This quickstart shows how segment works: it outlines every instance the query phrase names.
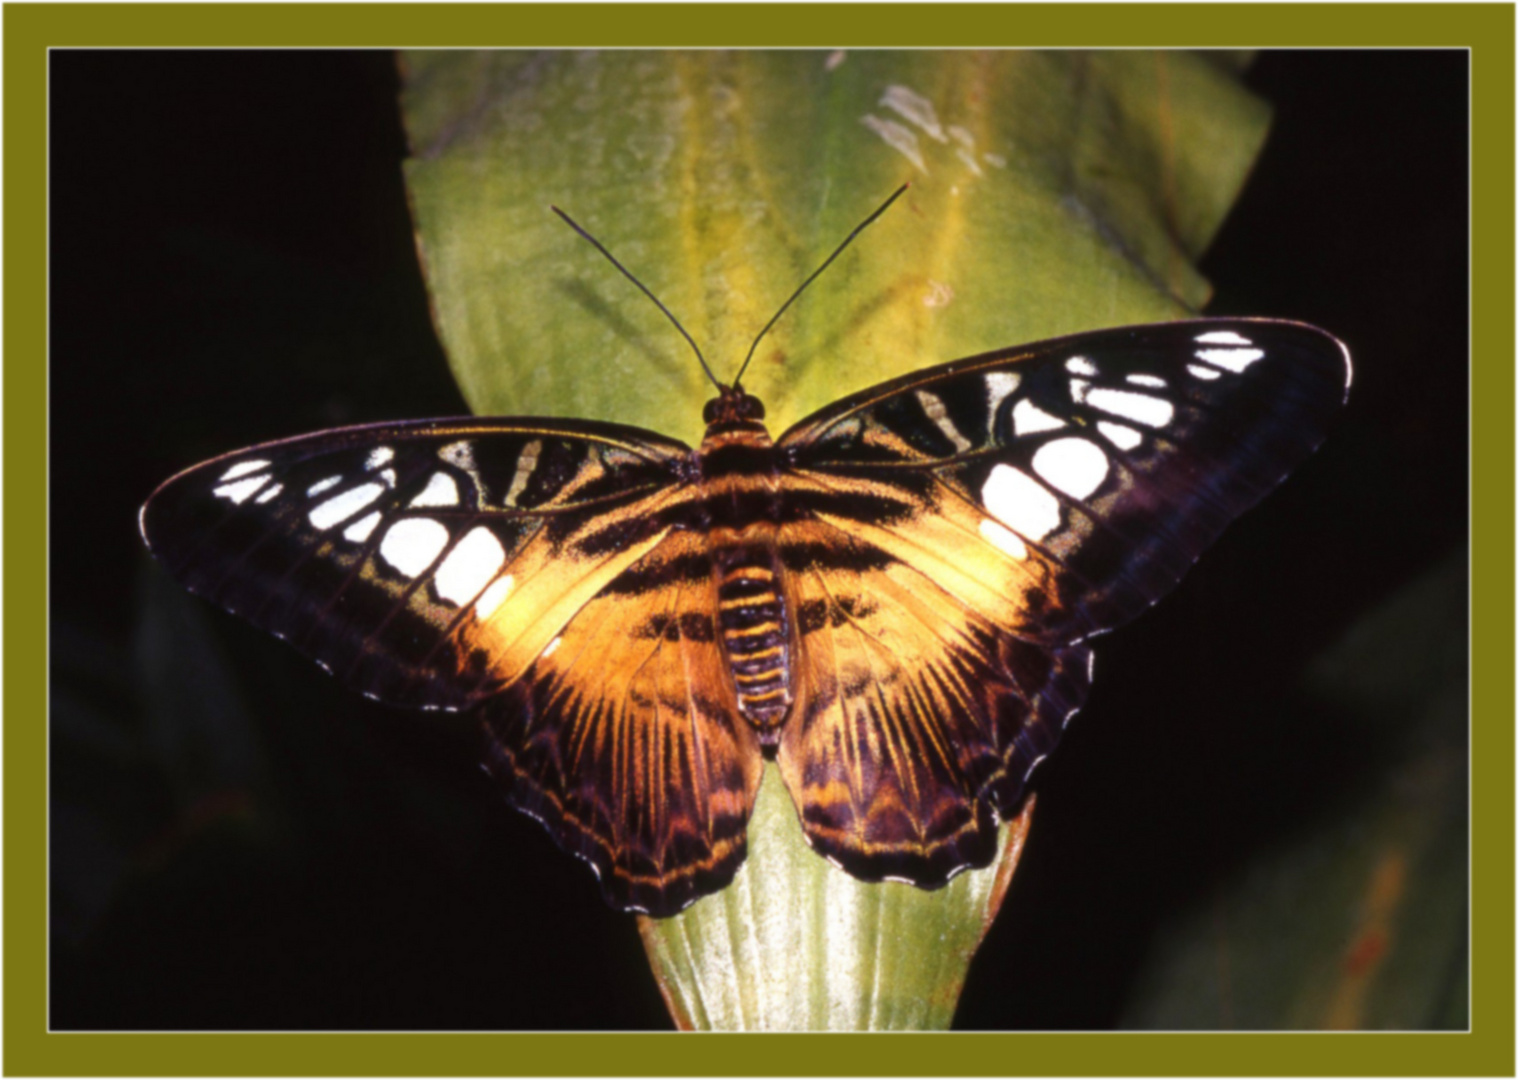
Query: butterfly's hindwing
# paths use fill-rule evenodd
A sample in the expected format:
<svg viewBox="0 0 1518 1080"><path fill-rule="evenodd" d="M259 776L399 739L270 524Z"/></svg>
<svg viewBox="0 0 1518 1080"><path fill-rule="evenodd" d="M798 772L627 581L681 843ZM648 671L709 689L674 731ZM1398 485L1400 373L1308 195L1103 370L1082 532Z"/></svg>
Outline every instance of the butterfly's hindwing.
<svg viewBox="0 0 1518 1080"><path fill-rule="evenodd" d="M919 569L829 524L794 525L782 534L781 546L796 623L802 694L782 732L778 761L811 845L865 880L898 879L928 886L941 884L966 867L987 865L997 847L995 806L1016 807L1031 767L1052 748L1063 725L1084 699L1089 671L1087 650L1080 646L1053 651L1015 639L967 607ZM808 557L827 550L826 560Z"/></svg>
<svg viewBox="0 0 1518 1080"><path fill-rule="evenodd" d="M485 707L483 714L490 741L489 766L492 774L508 783L514 804L544 821L565 848L595 866L610 903L665 915L728 883L744 857L746 828L763 770L757 735L739 716L716 621L716 590L703 534L677 530L612 581L546 646L529 671Z"/></svg>

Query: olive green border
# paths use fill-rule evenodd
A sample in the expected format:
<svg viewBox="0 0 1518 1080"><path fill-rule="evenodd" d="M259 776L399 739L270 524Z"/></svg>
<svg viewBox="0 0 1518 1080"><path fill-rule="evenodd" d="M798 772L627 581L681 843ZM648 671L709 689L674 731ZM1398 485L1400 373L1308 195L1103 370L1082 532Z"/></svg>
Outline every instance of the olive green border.
<svg viewBox="0 0 1518 1080"><path fill-rule="evenodd" d="M4 309L5 687L4 1069L9 1075L425 1075L1022 1074L1512 1075L1514 1067L1513 493L1514 489L1514 8L1500 4L884 6L827 6L121 5L7 5L4 11ZM665 46L1073 46L1078 45L1463 47L1473 49L1473 507L1474 820L1472 1032L1468 1034L996 1034L857 1036L282 1034L261 1035L53 1034L46 1033L45 870L46 683L44 562L46 399L46 49L53 46L506 46L591 44Z"/></svg>

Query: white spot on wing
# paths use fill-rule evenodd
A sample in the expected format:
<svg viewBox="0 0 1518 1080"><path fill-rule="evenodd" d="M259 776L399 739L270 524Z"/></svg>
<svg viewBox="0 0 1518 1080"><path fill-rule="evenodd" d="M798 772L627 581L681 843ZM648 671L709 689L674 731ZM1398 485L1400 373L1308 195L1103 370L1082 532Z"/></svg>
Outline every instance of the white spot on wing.
<svg viewBox="0 0 1518 1080"><path fill-rule="evenodd" d="M268 475L264 475L236 481L213 488L213 493L218 497L227 499L237 505L242 503L265 485L269 479Z"/></svg>
<svg viewBox="0 0 1518 1080"><path fill-rule="evenodd" d="M1096 425L1099 431L1115 445L1124 450L1132 450L1138 447L1142 441L1142 435L1136 430L1125 425L1107 421L1099 420Z"/></svg>
<svg viewBox="0 0 1518 1080"><path fill-rule="evenodd" d="M857 416L851 416L827 428L820 438L820 442L848 443L856 439L863 430L862 420Z"/></svg>
<svg viewBox="0 0 1518 1080"><path fill-rule="evenodd" d="M1251 364L1263 358L1265 354L1263 350L1250 348L1225 348L1223 349L1200 349L1196 353L1197 358L1236 373L1241 373Z"/></svg>
<svg viewBox="0 0 1518 1080"><path fill-rule="evenodd" d="M474 476L476 469L471 442L467 440L463 440L442 446L437 452L440 459L461 469Z"/></svg>
<svg viewBox="0 0 1518 1080"><path fill-rule="evenodd" d="M343 536L352 542L359 543L366 541L381 520L381 514L377 511L373 511L348 526L343 532Z"/></svg>
<svg viewBox="0 0 1518 1080"><path fill-rule="evenodd" d="M893 121L867 114L861 118L861 122L881 137L881 139L908 159L922 172L927 172L920 153L918 141L914 132L904 126Z"/></svg>
<svg viewBox="0 0 1518 1080"><path fill-rule="evenodd" d="M473 453L473 443L467 439L443 446L437 452L439 458L461 470L472 479L475 491L482 492L489 490L480 477Z"/></svg>
<svg viewBox="0 0 1518 1080"><path fill-rule="evenodd" d="M504 564L506 553L496 536L488 528L477 526L468 532L448 554L433 576L434 586L439 598L462 605L477 597Z"/></svg>
<svg viewBox="0 0 1518 1080"><path fill-rule="evenodd" d="M982 159L988 164L999 169L1005 169L1007 165L1007 160L1004 156L988 152L982 154Z"/></svg>
<svg viewBox="0 0 1518 1080"><path fill-rule="evenodd" d="M1164 427L1174 418L1174 407L1169 401L1146 394L1100 387L1085 391L1083 402L1099 410L1155 428Z"/></svg>
<svg viewBox="0 0 1518 1080"><path fill-rule="evenodd" d="M1195 336L1194 341L1200 344L1247 345L1254 344L1251 340L1233 331L1211 331Z"/></svg>
<svg viewBox="0 0 1518 1080"><path fill-rule="evenodd" d="M1222 372L1216 369L1200 364L1188 364L1187 369L1194 377L1209 381L1217 379L1222 376Z"/></svg>
<svg viewBox="0 0 1518 1080"><path fill-rule="evenodd" d="M515 474L504 500L504 505L515 508L517 499L523 491L537 465L542 446L541 439L535 439L525 444L518 458Z"/></svg>
<svg viewBox="0 0 1518 1080"><path fill-rule="evenodd" d="M501 605L505 601L513 586L514 580L513 576L509 574L498 579L487 588L475 605L476 617L482 621L488 619Z"/></svg>
<svg viewBox="0 0 1518 1080"><path fill-rule="evenodd" d="M984 377L987 394L988 413L993 421L999 407L1006 397L1015 391L1021 379L1016 372L998 371L990 371Z"/></svg>
<svg viewBox="0 0 1518 1080"><path fill-rule="evenodd" d="M381 469L378 475L386 486L393 489L396 485L397 481L397 476L394 469L389 468Z"/></svg>
<svg viewBox="0 0 1518 1080"><path fill-rule="evenodd" d="M226 470L218 480L222 481L228 481L265 469L271 465L271 461L260 459L254 459L241 462L233 465Z"/></svg>
<svg viewBox="0 0 1518 1080"><path fill-rule="evenodd" d="M1061 428L1065 426L1065 421L1038 408L1031 400L1024 398L1015 405L1012 414L1014 433L1018 436L1022 436Z"/></svg>
<svg viewBox="0 0 1518 1080"><path fill-rule="evenodd" d="M1066 370L1072 374L1089 377L1095 377L1098 373L1098 368L1094 363L1084 356L1073 356L1066 361L1065 366Z"/></svg>
<svg viewBox="0 0 1518 1080"><path fill-rule="evenodd" d="M879 101L879 105L890 109L919 127L934 140L941 143L947 140L931 102L907 87L900 85L889 85Z"/></svg>
<svg viewBox="0 0 1518 1080"><path fill-rule="evenodd" d="M1028 553L1026 547L1020 538L997 521L987 518L980 521L979 532L989 542L1015 559L1025 559Z"/></svg>
<svg viewBox="0 0 1518 1080"><path fill-rule="evenodd" d="M267 503L279 495L283 489L283 485L279 483L275 483L262 493L255 499L255 503L259 504L263 504Z"/></svg>
<svg viewBox="0 0 1518 1080"><path fill-rule="evenodd" d="M595 451L598 455L603 465L610 469L617 469L637 465L645 460L639 455L629 451L625 448L612 445L601 444L596 446Z"/></svg>
<svg viewBox="0 0 1518 1080"><path fill-rule="evenodd" d="M983 171L975 160L971 153L963 148L956 148L956 157L971 170L974 175L979 176L983 175Z"/></svg>
<svg viewBox="0 0 1518 1080"><path fill-rule="evenodd" d="M1059 527L1061 522L1060 506L1056 497L1035 480L1020 470L1004 464L998 464L992 470L982 488L982 499L987 510L1004 524L1022 536L1036 541L1041 540Z"/></svg>
<svg viewBox="0 0 1518 1080"><path fill-rule="evenodd" d="M1168 385L1162 377L1146 374L1131 374L1126 377L1126 381L1131 384L1153 388L1164 389Z"/></svg>
<svg viewBox="0 0 1518 1080"><path fill-rule="evenodd" d="M373 449L367 458L364 468L369 471L377 469L393 460L395 454L393 448L386 446L381 446Z"/></svg>
<svg viewBox="0 0 1518 1080"><path fill-rule="evenodd" d="M915 391L917 397L926 414L950 441L960 453L969 451L972 447L971 441L964 437L948 415L941 399L928 391L920 390Z"/></svg>
<svg viewBox="0 0 1518 1080"><path fill-rule="evenodd" d="M439 472L433 474L424 490L415 497L408 505L412 508L448 506L457 506L459 502L459 492L456 482L447 473Z"/></svg>
<svg viewBox="0 0 1518 1080"><path fill-rule="evenodd" d="M974 139L971 133L963 127L958 125L949 125L946 129L948 135L967 149L974 149Z"/></svg>
<svg viewBox="0 0 1518 1080"><path fill-rule="evenodd" d="M333 475L317 482L307 489L306 495L311 496L315 496L325 491L338 484L342 479L341 475Z"/></svg>
<svg viewBox="0 0 1518 1080"><path fill-rule="evenodd" d="M544 650L541 655L542 660L550 657L560 646L563 640L562 635L555 637Z"/></svg>
<svg viewBox="0 0 1518 1080"><path fill-rule="evenodd" d="M449 532L440 522L427 518L404 518L390 526L380 543L379 552L382 557L404 575L414 578L431 566L448 542Z"/></svg>
<svg viewBox="0 0 1518 1080"><path fill-rule="evenodd" d="M380 496L385 489L380 485L372 482L359 485L319 504L308 512L308 519L315 528L324 530L347 519Z"/></svg>
<svg viewBox="0 0 1518 1080"><path fill-rule="evenodd" d="M1054 440L1040 447L1033 457L1033 467L1045 481L1072 498L1085 499L1099 488L1108 475L1109 463L1106 453L1091 441L1083 438L1068 437Z"/></svg>

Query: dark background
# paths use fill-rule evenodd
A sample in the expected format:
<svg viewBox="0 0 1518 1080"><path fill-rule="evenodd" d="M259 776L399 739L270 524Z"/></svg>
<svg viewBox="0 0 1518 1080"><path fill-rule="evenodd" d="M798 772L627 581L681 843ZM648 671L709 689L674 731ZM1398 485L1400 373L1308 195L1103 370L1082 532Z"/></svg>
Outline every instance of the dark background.
<svg viewBox="0 0 1518 1080"><path fill-rule="evenodd" d="M226 449L337 424L465 412L431 329L402 189L397 75L389 53L53 53L51 89L51 1021L53 1028L667 1028L631 917L605 908L587 870L559 852L539 826L507 808L477 768L471 735L456 721L384 709L350 694L283 645L181 593L153 567L134 530L138 505L170 473ZM1159 925L1260 849L1305 827L1377 761L1362 729L1295 689L1304 668L1378 602L1462 547L1467 535L1467 57L1454 52L1262 53L1245 80L1279 110L1265 155L1203 267L1218 289L1212 313L1287 316L1330 328L1356 355L1355 391L1339 429L1289 483L1224 537L1176 593L1133 629L1101 641L1093 696L1043 775L1038 820L1007 906L971 972L958 1023L968 1027L1102 1028L1117 1024Z"/></svg>

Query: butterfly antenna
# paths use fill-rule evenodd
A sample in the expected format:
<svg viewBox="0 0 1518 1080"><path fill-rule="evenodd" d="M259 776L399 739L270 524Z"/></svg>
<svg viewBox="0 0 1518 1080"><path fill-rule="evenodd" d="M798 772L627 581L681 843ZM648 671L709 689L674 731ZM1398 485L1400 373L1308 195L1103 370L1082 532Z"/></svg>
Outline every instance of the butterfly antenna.
<svg viewBox="0 0 1518 1080"><path fill-rule="evenodd" d="M556 206L551 205L550 209L562 219L582 237L590 243L650 299L671 322L692 348L703 370L719 391L724 389L705 360L696 343L691 336L660 300L629 271L595 238L579 225L566 213Z"/></svg>
<svg viewBox="0 0 1518 1080"><path fill-rule="evenodd" d="M732 384L737 387L761 340L805 289L838 257L861 232L878 218L910 187L910 183L905 183L897 189L872 213L849 233L843 241L832 253L798 288L757 335Z"/></svg>

